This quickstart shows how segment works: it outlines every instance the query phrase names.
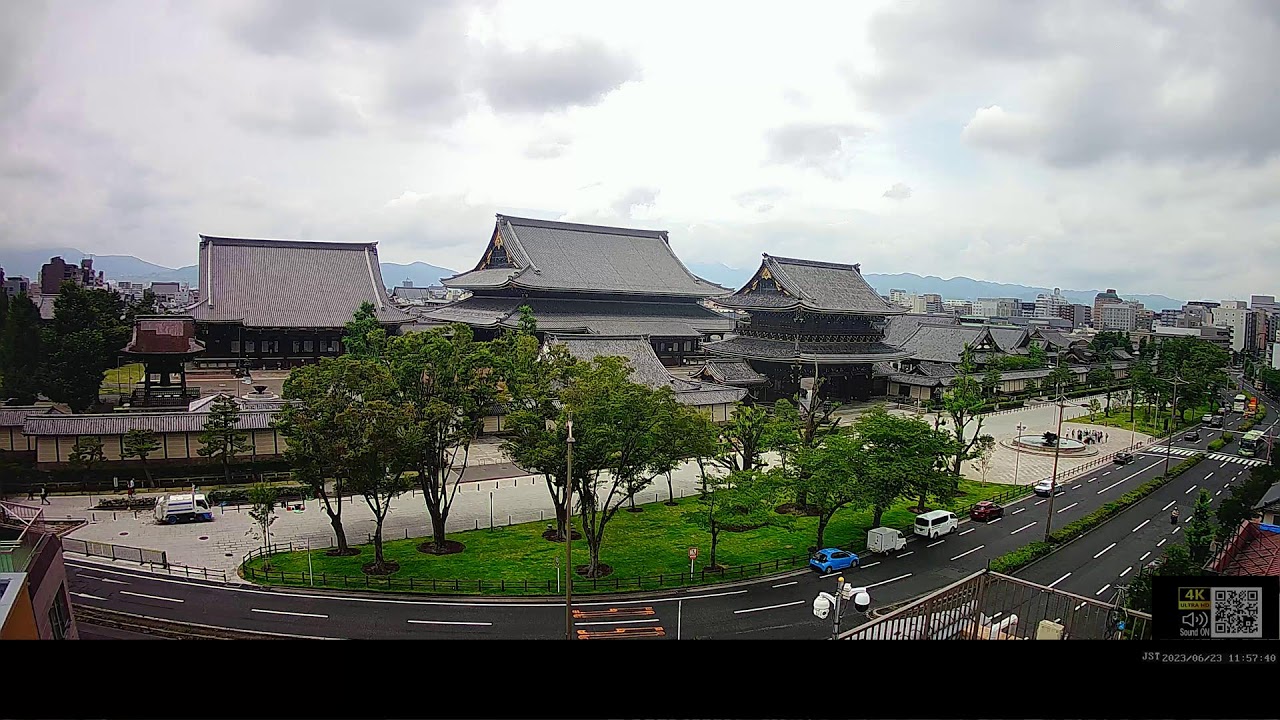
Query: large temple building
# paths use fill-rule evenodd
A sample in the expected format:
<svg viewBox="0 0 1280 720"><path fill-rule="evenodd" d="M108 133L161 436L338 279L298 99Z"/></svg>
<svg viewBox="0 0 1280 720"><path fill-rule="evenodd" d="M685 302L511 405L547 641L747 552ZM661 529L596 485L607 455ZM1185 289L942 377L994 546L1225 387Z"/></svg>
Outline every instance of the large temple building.
<svg viewBox="0 0 1280 720"><path fill-rule="evenodd" d="M393 333L414 319L390 303L381 274L376 243L337 243L221 238L201 235L199 256L200 301L185 310L197 322L198 338L205 346L205 353L194 362L203 367L282 369L342 354L343 328L363 302L373 303L379 320Z"/></svg>
<svg viewBox="0 0 1280 720"><path fill-rule="evenodd" d="M473 270L442 280L445 287L470 291L472 295L456 303L421 313L424 323L465 323L475 330L477 339L485 340L519 324L519 307L527 304L534 313L539 333L646 337L658 358L666 365L681 365L691 356L701 356L703 342L720 339L733 330L734 320L699 303L706 298L728 294L730 290L693 275L674 254L665 231L628 229L539 220L499 215L485 252Z"/></svg>
<svg viewBox="0 0 1280 720"><path fill-rule="evenodd" d="M710 377L739 378L742 383L758 384L757 399L767 402L800 394L802 378L821 377L821 397L839 401L865 401L873 394L872 372L874 364L905 359L910 354L884 342L885 317L907 312L886 302L861 275L859 266L771 256L766 253L758 270L748 283L732 295L715 298L715 304L748 312L748 318L738 322L735 337L705 345L716 362L706 370Z"/></svg>

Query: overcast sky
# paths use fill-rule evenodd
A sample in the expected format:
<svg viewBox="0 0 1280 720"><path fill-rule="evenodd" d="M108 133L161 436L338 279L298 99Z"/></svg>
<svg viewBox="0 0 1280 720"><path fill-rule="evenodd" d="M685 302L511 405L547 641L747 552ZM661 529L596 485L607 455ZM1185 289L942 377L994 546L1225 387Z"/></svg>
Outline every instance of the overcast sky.
<svg viewBox="0 0 1280 720"><path fill-rule="evenodd" d="M1218 298L1277 291L1280 242L1280 2L1113 2L940 0L936 2L666 2L395 0L78 0L43 3L5 0L0 9L0 246L73 246L97 254L122 253L170 266L196 263L197 234L378 243L383 260L471 268L484 248L496 212L667 230L682 259L754 268L761 252L860 263L867 272L911 272L1040 285Z"/></svg>

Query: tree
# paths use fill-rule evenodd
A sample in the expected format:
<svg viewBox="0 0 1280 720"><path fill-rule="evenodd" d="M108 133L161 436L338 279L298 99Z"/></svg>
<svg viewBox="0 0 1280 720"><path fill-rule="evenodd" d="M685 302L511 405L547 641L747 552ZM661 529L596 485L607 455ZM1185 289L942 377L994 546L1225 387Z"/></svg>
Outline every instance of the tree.
<svg viewBox="0 0 1280 720"><path fill-rule="evenodd" d="M446 539L447 521L468 462L470 445L483 429L483 418L490 413L499 399L498 374L487 343L474 343L472 330L464 324L455 324L447 328L438 328L428 332L396 336L389 340L385 356L399 391L399 398L414 409L416 428L413 433L422 440L414 449L412 468L422 492L432 527L432 542L419 546L419 551L437 554L460 552L464 546Z"/></svg>
<svg viewBox="0 0 1280 720"><path fill-rule="evenodd" d="M385 519L395 498L412 488L414 482L404 474L417 463L420 446L426 440L418 434L419 427L414 408L410 403L376 400L352 405L338 414L336 420L341 427L340 434L353 440L344 450L341 461L350 489L364 499L372 514L375 524L373 537L374 561L363 566L364 573L375 575L387 575L399 569L398 563L384 559L383 530Z"/></svg>
<svg viewBox="0 0 1280 720"><path fill-rule="evenodd" d="M685 514L684 519L710 534L710 545L707 569L717 571L721 569L717 562L718 543L722 532L787 523L787 516L773 512L773 506L778 497L777 471L758 470L733 472L722 478L716 478L709 481L707 491L698 499L699 507L696 511Z"/></svg>
<svg viewBox="0 0 1280 720"><path fill-rule="evenodd" d="M1048 363L1047 352L1043 345L1036 343L1032 343L1028 349L1028 356L1034 364L1034 368L1041 368L1046 367Z"/></svg>
<svg viewBox="0 0 1280 720"><path fill-rule="evenodd" d="M1111 407L1112 386L1115 381L1115 374L1109 364L1095 366L1088 372L1088 382L1096 387L1100 385L1105 388L1106 404L1105 414L1109 418Z"/></svg>
<svg viewBox="0 0 1280 720"><path fill-rule="evenodd" d="M16 296L9 304L4 325L0 331L0 403L11 398L17 405L32 405L39 395L39 376L43 353L39 310L25 293Z"/></svg>
<svg viewBox="0 0 1280 720"><path fill-rule="evenodd" d="M90 475L94 466L105 459L103 444L100 438L93 436L82 436L77 439L70 451L68 458L70 463L81 468L86 476Z"/></svg>
<svg viewBox="0 0 1280 720"><path fill-rule="evenodd" d="M1047 394L1060 395L1068 391L1075 382L1076 376L1067 366L1059 365L1050 371L1044 382L1044 388Z"/></svg>
<svg viewBox="0 0 1280 720"><path fill-rule="evenodd" d="M1088 408L1091 423L1093 421L1098 413L1102 411L1102 404L1095 398L1090 398L1087 407Z"/></svg>
<svg viewBox="0 0 1280 720"><path fill-rule="evenodd" d="M250 506L249 515L254 523L254 527L250 529L249 534L257 534L262 545L264 562L264 570L270 570L270 528L277 518L275 511L278 498L278 492L276 488L268 484L259 482L250 487L247 494Z"/></svg>
<svg viewBox="0 0 1280 720"><path fill-rule="evenodd" d="M51 400L68 404L75 413L84 412L98 402L100 388L107 370L116 363L118 354L128 340L130 329L126 304L117 292L95 288L86 288L67 281L62 286L56 303L53 321L43 331L43 343L46 348L42 376L45 393Z"/></svg>
<svg viewBox="0 0 1280 720"><path fill-rule="evenodd" d="M1280 479L1280 468L1272 466L1260 466L1252 469L1245 477L1243 482L1233 485L1228 490L1228 494L1221 502L1216 513L1217 522L1216 535L1220 542L1225 541L1232 537L1243 522L1257 516L1254 508L1273 484Z"/></svg>
<svg viewBox="0 0 1280 720"><path fill-rule="evenodd" d="M577 362L571 370L568 381L561 394L561 400L574 421L576 441L574 451L575 477L579 483L579 520L590 551L590 560L585 569L586 577L600 577L610 571L599 559L608 523L633 494L642 490L658 475L667 470L672 452L659 445L671 437L670 429L663 426L679 417L673 392L668 386L655 389L629 381L629 367L622 357L598 357L589 362ZM579 466L583 475L577 478Z"/></svg>
<svg viewBox="0 0 1280 720"><path fill-rule="evenodd" d="M770 448L775 448L780 452L783 469L787 467L789 460L798 449L816 447L827 437L838 431L840 419L832 417L837 404L796 397L796 404L783 399L776 401L763 445ZM795 496L795 509L804 514L810 511L805 495L801 491ZM817 398L825 379L817 378L811 398Z"/></svg>
<svg viewBox="0 0 1280 720"><path fill-rule="evenodd" d="M852 435L832 435L817 447L800 449L796 454L788 480L797 494L803 493L817 518L816 549L825 548L825 531L835 513L846 506L866 506L872 501L863 483L869 465L864 440Z"/></svg>
<svg viewBox="0 0 1280 720"><path fill-rule="evenodd" d="M151 486L152 479L147 461L149 455L161 448L160 442L156 433L152 430L144 428L132 428L126 432L122 439L122 445L121 458L126 459L136 456L141 463L148 486Z"/></svg>
<svg viewBox="0 0 1280 720"><path fill-rule="evenodd" d="M1039 389L1039 385L1034 378L1027 378L1024 383L1024 392L1031 396L1035 395Z"/></svg>
<svg viewBox="0 0 1280 720"><path fill-rule="evenodd" d="M1209 560L1211 544L1213 540L1215 531L1210 494L1202 488L1199 494L1191 517L1185 529L1185 541L1192 561L1197 567L1201 567Z"/></svg>
<svg viewBox="0 0 1280 720"><path fill-rule="evenodd" d="M346 324L342 343L346 353L358 359L372 359L381 357L385 349L387 338L386 330L377 320L375 306L370 302L365 301L353 315L353 319Z"/></svg>
<svg viewBox="0 0 1280 720"><path fill-rule="evenodd" d="M159 313L159 307L158 298L152 289L145 289L138 301L128 302L128 321L131 325L137 316L144 315L154 315Z"/></svg>
<svg viewBox="0 0 1280 720"><path fill-rule="evenodd" d="M230 483L230 465L235 456L250 449L248 433L237 428L239 421L239 408L231 396L221 395L210 405L208 417L198 438L201 447L197 449L197 455L219 461L223 468L225 481Z"/></svg>
<svg viewBox="0 0 1280 720"><path fill-rule="evenodd" d="M985 397L992 398L996 397L1002 381L1002 375L998 366L994 363L988 365L980 381L980 386Z"/></svg>
<svg viewBox="0 0 1280 720"><path fill-rule="evenodd" d="M715 459L716 463L730 472L747 471L762 467L764 463L761 456L769 448L770 438L777 437L775 428L767 411L759 406L740 405L736 410L733 417L721 429L721 451Z"/></svg>
<svg viewBox="0 0 1280 720"><path fill-rule="evenodd" d="M295 369L284 382L283 395L292 402L281 408L274 425L287 444L286 455L294 478L304 483L321 502L335 535L335 547L329 551L329 555L342 556L358 554L359 550L349 547L342 521L342 498L348 487L350 469L344 462L352 445L360 440L361 435L350 433L351 427L338 421L339 416L369 401L386 400L394 394L395 388L389 369L372 360L345 355L335 358L323 358L317 363ZM333 480L333 491L329 491L329 478Z"/></svg>
<svg viewBox="0 0 1280 720"><path fill-rule="evenodd" d="M873 511L873 527L880 527L884 511L912 491L943 485L940 479L950 475L937 467L936 458L950 455L955 442L949 432L931 427L928 422L917 418L890 414L879 404L861 416L853 423L853 433L863 443L862 450L866 458L860 479L862 499Z"/></svg>
<svg viewBox="0 0 1280 720"><path fill-rule="evenodd" d="M1096 334L1089 343L1089 349L1097 356L1104 361L1109 357L1113 349L1120 349L1128 352L1132 348L1128 333L1121 331L1103 331Z"/></svg>
<svg viewBox="0 0 1280 720"><path fill-rule="evenodd" d="M963 462L974 457L975 448L982 437L991 437L980 435L984 419L979 413L983 404L981 389L972 377L974 367L972 351L967 348L963 352L958 371L949 390L943 394L943 405L952 420L952 427L956 441L952 466L952 472L957 476L961 475ZM971 436L966 439L966 427L976 419L976 423Z"/></svg>

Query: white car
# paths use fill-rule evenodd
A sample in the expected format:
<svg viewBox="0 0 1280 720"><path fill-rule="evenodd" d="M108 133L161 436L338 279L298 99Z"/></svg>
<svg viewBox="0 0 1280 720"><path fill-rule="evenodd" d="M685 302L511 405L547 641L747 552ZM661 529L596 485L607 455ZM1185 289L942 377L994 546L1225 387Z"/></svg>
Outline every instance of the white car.
<svg viewBox="0 0 1280 720"><path fill-rule="evenodd" d="M1036 484L1033 489L1034 494L1047 497L1053 494L1055 487L1054 481L1051 479L1043 479Z"/></svg>

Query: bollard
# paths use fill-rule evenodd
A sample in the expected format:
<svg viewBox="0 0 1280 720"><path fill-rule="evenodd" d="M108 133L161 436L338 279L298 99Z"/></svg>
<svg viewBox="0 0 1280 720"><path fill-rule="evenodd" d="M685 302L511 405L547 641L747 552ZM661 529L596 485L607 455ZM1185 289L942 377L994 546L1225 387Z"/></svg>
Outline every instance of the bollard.
<svg viewBox="0 0 1280 720"><path fill-rule="evenodd" d="M405 530L404 534L406 541L408 538L408 529L407 527L403 530Z"/></svg>
<svg viewBox="0 0 1280 720"><path fill-rule="evenodd" d="M544 514L542 509L540 509L539 512L539 520L540 522L544 520L543 514Z"/></svg>

